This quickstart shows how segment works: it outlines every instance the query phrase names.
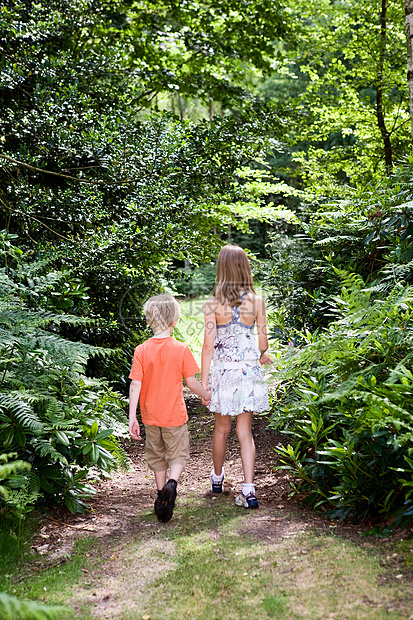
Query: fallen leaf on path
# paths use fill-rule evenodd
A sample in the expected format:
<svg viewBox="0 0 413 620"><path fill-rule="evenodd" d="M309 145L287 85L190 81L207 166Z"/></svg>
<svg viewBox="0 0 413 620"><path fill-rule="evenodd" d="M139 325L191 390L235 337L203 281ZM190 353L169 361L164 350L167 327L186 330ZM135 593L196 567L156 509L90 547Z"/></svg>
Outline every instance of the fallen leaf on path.
<svg viewBox="0 0 413 620"><path fill-rule="evenodd" d="M36 548L35 546L35 548L40 555L45 555L49 550L49 544L45 544L45 545L40 546Z"/></svg>

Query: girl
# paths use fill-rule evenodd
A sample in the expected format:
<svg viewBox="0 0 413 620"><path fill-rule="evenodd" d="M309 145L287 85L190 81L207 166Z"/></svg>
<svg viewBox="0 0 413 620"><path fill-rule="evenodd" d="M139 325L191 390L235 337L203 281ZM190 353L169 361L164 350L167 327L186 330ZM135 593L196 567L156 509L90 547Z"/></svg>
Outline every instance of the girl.
<svg viewBox="0 0 413 620"><path fill-rule="evenodd" d="M226 245L218 255L216 284L213 297L206 302L205 311L205 330L201 365L202 369L201 382L204 387L212 390L212 398L208 406L209 410L215 413L215 427L213 441L213 469L211 475L211 492L221 493L224 479L224 465L227 439L230 432L232 416L236 416L236 430L241 449L241 457L244 474L244 481L241 494L235 499L235 504L249 508L259 508L253 483L255 459L255 446L251 430L253 412L260 412L268 409L269 404L266 384L259 364L269 364L273 361L266 352L268 345L264 299L255 294L251 270L247 256L243 249L237 246ZM258 337L258 347L253 326L257 325ZM208 387L208 377L212 360L213 362Z"/></svg>

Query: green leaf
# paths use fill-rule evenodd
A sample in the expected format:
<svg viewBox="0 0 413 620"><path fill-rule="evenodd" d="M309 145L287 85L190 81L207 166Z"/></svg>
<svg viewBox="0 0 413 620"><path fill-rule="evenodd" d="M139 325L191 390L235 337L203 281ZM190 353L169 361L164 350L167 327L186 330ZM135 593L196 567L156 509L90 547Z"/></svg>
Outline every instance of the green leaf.
<svg viewBox="0 0 413 620"><path fill-rule="evenodd" d="M95 463L98 461L99 457L99 448L96 444L92 444L91 449L91 454L90 452L91 458L91 460Z"/></svg>
<svg viewBox="0 0 413 620"><path fill-rule="evenodd" d="M96 437L98 433L98 423L95 421L92 425L92 426L90 430L90 435L91 439L97 438Z"/></svg>

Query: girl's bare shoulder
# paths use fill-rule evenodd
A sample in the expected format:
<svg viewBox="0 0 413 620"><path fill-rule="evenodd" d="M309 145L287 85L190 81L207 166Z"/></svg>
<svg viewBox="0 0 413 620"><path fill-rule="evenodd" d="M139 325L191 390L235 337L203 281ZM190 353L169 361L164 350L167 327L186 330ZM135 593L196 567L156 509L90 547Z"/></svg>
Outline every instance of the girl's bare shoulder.
<svg viewBox="0 0 413 620"><path fill-rule="evenodd" d="M263 297L262 297L251 291L248 291L244 301L249 302L253 304L261 304L263 301Z"/></svg>
<svg viewBox="0 0 413 620"><path fill-rule="evenodd" d="M205 313L215 313L216 310L219 304L218 303L215 297L211 297L205 301Z"/></svg>
<svg viewBox="0 0 413 620"><path fill-rule="evenodd" d="M263 297L254 293L250 291L244 300L243 304L241 306L241 313L243 313L243 308L245 313L249 314L252 316L257 317L263 313L265 307Z"/></svg>
<svg viewBox="0 0 413 620"><path fill-rule="evenodd" d="M248 295L249 299L254 302L257 303L264 303L264 299L263 296L257 294L252 292L249 292Z"/></svg>

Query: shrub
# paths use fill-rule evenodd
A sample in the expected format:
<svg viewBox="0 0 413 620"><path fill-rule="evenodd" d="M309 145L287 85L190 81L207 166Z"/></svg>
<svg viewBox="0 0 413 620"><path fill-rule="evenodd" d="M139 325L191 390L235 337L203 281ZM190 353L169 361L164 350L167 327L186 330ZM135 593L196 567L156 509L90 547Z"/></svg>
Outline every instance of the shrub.
<svg viewBox="0 0 413 620"><path fill-rule="evenodd" d="M214 263L209 263L207 264L203 264L195 269L191 268L186 268L180 271L178 278L174 283L177 292L190 298L194 298L205 295L210 295L214 288L215 284L216 268Z"/></svg>
<svg viewBox="0 0 413 620"><path fill-rule="evenodd" d="M413 328L412 313L413 289L397 285L385 300L373 299L374 288L365 287L362 277L337 271L343 283L340 295L331 300L332 310L336 316L327 329L303 335L307 345L300 349L290 347L278 365L279 392L272 414L272 425L277 432L281 431L292 437L292 443L284 447L278 446L277 451L282 457L282 467L294 473L298 480L295 490L304 493L306 502L315 506L323 505L331 509L329 514L342 520L350 516L355 520L368 516L392 519L397 525L413 521L413 417L412 413L413 399Z"/></svg>
<svg viewBox="0 0 413 620"><path fill-rule="evenodd" d="M89 356L108 355L111 351L67 340L59 335L59 326L63 323L80 323L82 319L44 309L34 299L39 298L45 278L30 278L28 283L24 259L20 251L12 246L10 236L2 232L4 266L0 271L0 441L3 451L15 453L18 459L31 464L31 472L11 475L3 484L11 491L0 500L11 510L20 513L30 509L40 499L63 501L72 512L86 510L85 500L94 493L93 487L85 481L90 469L106 472L120 465L126 466L128 461L116 438L127 434L123 400L105 381L87 378L85 370ZM59 282L59 274L48 273L49 282ZM32 274L35 269L33 264L29 267Z"/></svg>
<svg viewBox="0 0 413 620"><path fill-rule="evenodd" d="M413 243L412 160L400 166L391 177L356 188L347 188L345 198L334 200L305 203L305 196L299 209L300 227L295 229L290 228L288 235L272 234L267 249L272 261L261 278L267 288L270 305L273 309L274 325L273 335L285 343L300 338L299 333L304 330L314 331L318 327L325 327L332 318L329 300L339 292L340 280L334 268L360 274L365 282L375 286L375 295L389 293L396 283L409 284L413 281Z"/></svg>

